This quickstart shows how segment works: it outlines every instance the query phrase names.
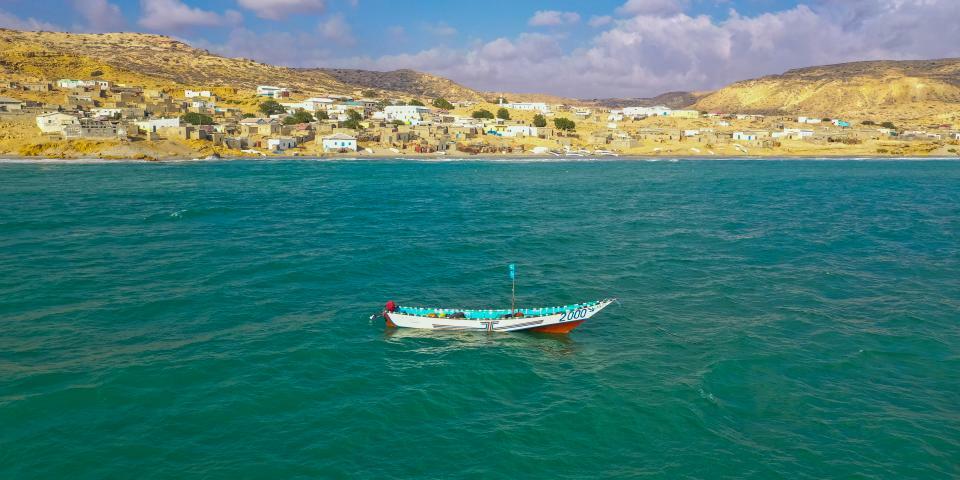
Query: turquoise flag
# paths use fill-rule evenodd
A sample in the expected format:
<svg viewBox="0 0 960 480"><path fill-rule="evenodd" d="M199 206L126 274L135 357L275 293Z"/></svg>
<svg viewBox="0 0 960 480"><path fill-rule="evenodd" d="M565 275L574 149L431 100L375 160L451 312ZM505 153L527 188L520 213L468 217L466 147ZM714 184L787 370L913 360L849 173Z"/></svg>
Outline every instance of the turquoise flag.
<svg viewBox="0 0 960 480"><path fill-rule="evenodd" d="M509 264L509 275L511 280L515 280L516 267L515 264Z"/></svg>

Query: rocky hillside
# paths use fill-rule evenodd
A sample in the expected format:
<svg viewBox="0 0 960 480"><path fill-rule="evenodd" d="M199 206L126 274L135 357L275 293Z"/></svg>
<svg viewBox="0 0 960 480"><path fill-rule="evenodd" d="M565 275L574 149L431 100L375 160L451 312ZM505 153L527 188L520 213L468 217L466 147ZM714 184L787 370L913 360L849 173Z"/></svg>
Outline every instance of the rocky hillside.
<svg viewBox="0 0 960 480"><path fill-rule="evenodd" d="M274 66L242 58L226 58L164 36L134 33L80 34L53 32L28 32L0 29L0 75L11 80L103 77L116 81L162 87L200 86L207 87L232 87L249 91L261 84L282 85L307 94L317 93L350 94L372 89L385 96L414 96L432 98L441 96L453 100L482 100L481 94L446 79L409 70L390 72L371 72L351 70L300 69Z"/></svg>
<svg viewBox="0 0 960 480"><path fill-rule="evenodd" d="M295 69L272 66L249 60L225 58L164 36L134 33L78 34L51 32L25 32L0 29L0 66L8 75L24 74L47 79L65 78L89 78L93 72L100 70L105 78L136 80L149 84L168 84L207 86L226 86L252 90L257 84L282 84L307 91L332 91L336 93L347 93L354 88L320 72L302 72Z"/></svg>
<svg viewBox="0 0 960 480"><path fill-rule="evenodd" d="M440 97L453 101L480 101L484 98L477 92L448 79L407 69L384 72L349 69L320 69L316 70L302 70L306 72L320 72L346 84L367 88L406 93L412 96L433 98Z"/></svg>
<svg viewBox="0 0 960 480"><path fill-rule="evenodd" d="M737 82L703 97L693 107L704 111L802 114L830 116L845 115L865 117L880 116L895 118L917 118L947 114L960 110L960 58L923 61L871 61L822 66L791 70L782 74Z"/></svg>
<svg viewBox="0 0 960 480"><path fill-rule="evenodd" d="M678 91L676 92L669 92L650 98L608 98L587 100L589 102L598 106L609 108L621 108L635 106L647 107L660 106L665 106L674 109L684 109L694 104L704 94L691 92Z"/></svg>

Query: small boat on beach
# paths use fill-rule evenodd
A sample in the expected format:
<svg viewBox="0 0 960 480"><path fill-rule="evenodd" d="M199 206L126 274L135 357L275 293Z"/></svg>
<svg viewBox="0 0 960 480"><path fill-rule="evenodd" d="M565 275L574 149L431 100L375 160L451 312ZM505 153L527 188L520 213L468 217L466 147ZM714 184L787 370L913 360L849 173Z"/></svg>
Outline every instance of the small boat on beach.
<svg viewBox="0 0 960 480"><path fill-rule="evenodd" d="M516 308L515 284L516 266L510 263L509 270L512 286L511 309L481 309L477 310L465 309L407 307L397 305L392 300L387 302L384 309L379 315L383 317L387 326L393 328L409 328L452 331L470 331L503 332L526 331L567 334L617 300L613 298L561 306L534 308ZM372 315L371 320L379 316Z"/></svg>

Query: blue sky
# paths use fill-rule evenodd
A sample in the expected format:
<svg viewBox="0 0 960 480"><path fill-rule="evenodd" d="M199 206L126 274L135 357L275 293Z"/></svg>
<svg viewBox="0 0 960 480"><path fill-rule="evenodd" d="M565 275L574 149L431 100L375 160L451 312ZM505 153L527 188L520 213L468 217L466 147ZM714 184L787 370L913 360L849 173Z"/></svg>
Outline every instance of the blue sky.
<svg viewBox="0 0 960 480"><path fill-rule="evenodd" d="M481 2L426 0L55 0L0 0L0 25L8 28L62 30L83 32L134 31L166 34L224 55L246 57L281 65L381 69L412 68L446 76L471 87L487 90L539 92L578 97L647 96L671 90L713 89L732 81L809 65L864 59L897 59L960 56L960 0L573 0L485 0Z"/></svg>

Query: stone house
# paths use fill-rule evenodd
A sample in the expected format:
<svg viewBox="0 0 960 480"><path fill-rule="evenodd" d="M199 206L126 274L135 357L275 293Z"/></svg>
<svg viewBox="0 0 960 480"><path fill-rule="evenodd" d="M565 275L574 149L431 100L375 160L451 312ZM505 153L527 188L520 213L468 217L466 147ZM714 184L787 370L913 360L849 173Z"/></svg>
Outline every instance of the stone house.
<svg viewBox="0 0 960 480"><path fill-rule="evenodd" d="M248 118L240 121L240 134L246 136L267 136L279 134L281 130L281 125L275 119L261 118Z"/></svg>
<svg viewBox="0 0 960 480"><path fill-rule="evenodd" d="M37 92L47 92L52 91L53 88L51 83L47 82L32 82L28 83L24 83L20 86L26 91Z"/></svg>
<svg viewBox="0 0 960 480"><path fill-rule="evenodd" d="M117 125L109 122L86 120L82 120L77 124L71 124L64 127L63 134L65 138L118 138L118 130Z"/></svg>
<svg viewBox="0 0 960 480"><path fill-rule="evenodd" d="M22 110L25 104L20 100L8 97L0 97L0 112L18 112Z"/></svg>

